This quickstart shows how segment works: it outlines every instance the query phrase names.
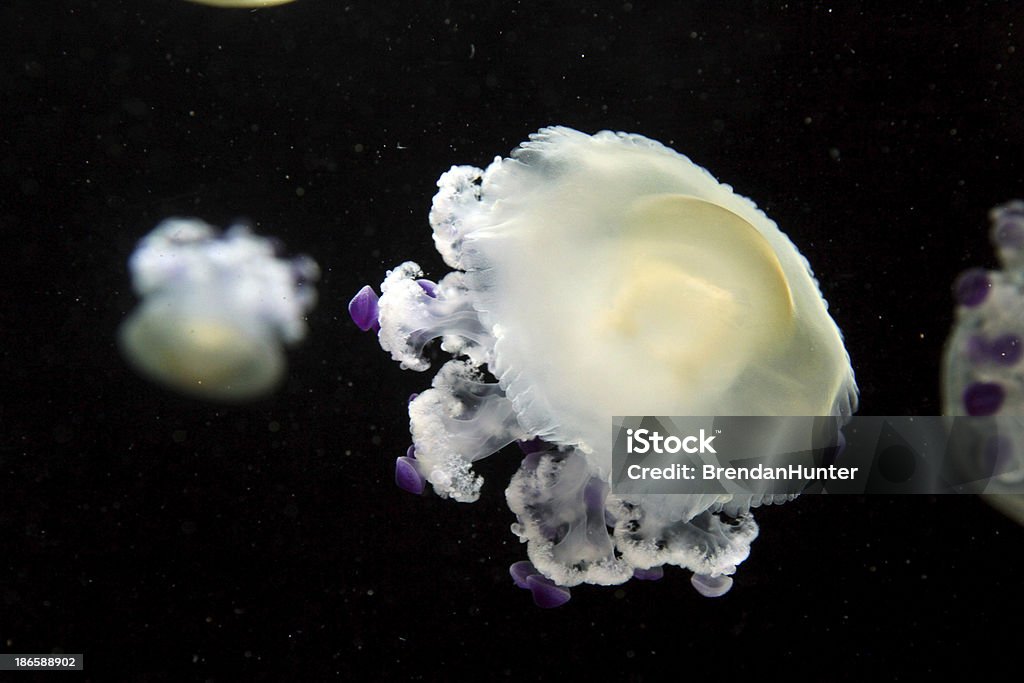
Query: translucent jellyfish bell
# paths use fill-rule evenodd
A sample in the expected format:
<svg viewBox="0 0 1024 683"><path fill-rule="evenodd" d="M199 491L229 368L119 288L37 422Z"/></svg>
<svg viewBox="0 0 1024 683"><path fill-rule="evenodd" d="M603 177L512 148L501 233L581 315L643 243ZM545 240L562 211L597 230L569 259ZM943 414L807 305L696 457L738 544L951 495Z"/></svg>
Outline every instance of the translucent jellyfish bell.
<svg viewBox="0 0 1024 683"><path fill-rule="evenodd" d="M197 397L225 401L241 401L259 397L273 390L284 376L285 364L281 343L294 344L305 336L304 314L314 306L316 293L310 283L318 277L318 267L308 256L287 260L276 257L272 241L252 235L245 226L233 226L222 235L201 220L166 219L141 241L129 261L133 285L143 302L123 323L118 335L123 354L140 373L169 387Z"/></svg>
<svg viewBox="0 0 1024 683"><path fill-rule="evenodd" d="M412 491L425 479L440 496L475 501L483 482L470 465L515 440L541 439L546 446L531 448L505 494L518 519L512 530L527 544L535 574L559 588L582 583L617 584L634 576L652 578L663 563L687 567L697 574L694 585L707 596L722 595L758 531L748 507L772 501L677 495L616 496L609 493L612 415L850 415L856 404L856 388L848 357L807 263L786 236L755 205L673 150L639 135L604 132L591 136L562 127L543 129L505 159L498 158L486 169L454 167L440 178L430 217L436 247L454 271L435 283L425 280L417 264L406 262L388 273L380 297L365 287L349 306L363 330L379 325L380 345L407 369L427 370L423 347L434 337L457 358L442 366L430 388L409 404L414 449L399 461L399 484ZM520 567L517 583L532 590L542 583ZM480 371L484 365L498 381L491 384ZM557 601L533 591L539 604Z"/></svg>

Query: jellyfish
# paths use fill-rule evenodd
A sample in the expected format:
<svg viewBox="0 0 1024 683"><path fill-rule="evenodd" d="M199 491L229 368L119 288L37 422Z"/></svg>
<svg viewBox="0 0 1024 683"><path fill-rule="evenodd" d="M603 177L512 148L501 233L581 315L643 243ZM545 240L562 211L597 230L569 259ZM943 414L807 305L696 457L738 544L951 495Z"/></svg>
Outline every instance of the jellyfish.
<svg viewBox="0 0 1024 683"><path fill-rule="evenodd" d="M693 587L708 597L725 594L759 530L749 508L783 499L679 494L616 495L610 488L612 416L663 415L828 415L847 419L856 408L857 390L847 352L807 261L765 213L683 155L641 135L607 132L590 135L564 127L549 127L485 169L457 165L440 177L429 217L436 248L452 271L434 282L412 261L389 270L378 293L366 285L348 307L359 328L376 331L381 347L404 368L424 372L431 365L426 347L435 338L451 357L408 406L413 447L396 462L396 483L418 493L429 483L435 494L461 502L476 501L484 483L472 464L517 441L523 460L504 493L516 520L511 529L527 547L528 560L511 566L512 579L543 607L565 603L571 586L658 579L667 564L691 570Z"/></svg>
<svg viewBox="0 0 1024 683"><path fill-rule="evenodd" d="M306 256L286 260L276 256L273 241L253 235L245 225L234 225L221 235L215 228L197 219L166 219L141 240L129 261L133 287L143 301L124 322L119 331L120 348L130 364L144 376L173 389L200 398L231 402L257 398L272 391L284 376L285 360L281 344L295 344L306 335L305 315L315 304L316 293L311 284L319 275L317 264Z"/></svg>
<svg viewBox="0 0 1024 683"><path fill-rule="evenodd" d="M1024 496L1019 493L1024 477L1024 362L1024 259L1024 201L1013 201L992 209L990 238L996 250L1002 269L969 268L958 276L952 289L956 303L956 320L945 349L942 377L943 412L947 415L966 415L981 418L997 416L1000 420L977 420L971 423L980 431L974 448L967 448L958 464L964 473L986 478L994 473L983 498L1024 525Z"/></svg>
<svg viewBox="0 0 1024 683"><path fill-rule="evenodd" d="M194 3L217 7L234 8L259 8L287 4L295 0L188 0Z"/></svg>

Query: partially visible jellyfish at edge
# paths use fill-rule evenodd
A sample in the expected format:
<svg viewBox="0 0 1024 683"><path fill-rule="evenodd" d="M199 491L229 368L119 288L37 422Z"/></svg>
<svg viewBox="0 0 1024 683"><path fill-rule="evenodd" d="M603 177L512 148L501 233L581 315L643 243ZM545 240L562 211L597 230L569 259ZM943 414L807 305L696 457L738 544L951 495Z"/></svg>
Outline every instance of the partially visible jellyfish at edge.
<svg viewBox="0 0 1024 683"><path fill-rule="evenodd" d="M972 425L981 430L980 437L958 465L974 478L988 477L996 472L984 498L1007 515L1024 524L1024 496L1012 493L999 493L1002 484L1014 484L1003 488L1019 491L1024 472L1024 319L1024 201L1013 201L990 210L991 230L989 235L1002 267L992 271L977 267L962 272L954 283L953 292L957 305L955 322L946 346L942 374L943 413L947 415L966 415L978 418L999 417L1001 422L977 420Z"/></svg>
<svg viewBox="0 0 1024 683"><path fill-rule="evenodd" d="M291 3L295 0L187 0L190 2L209 6L225 8L238 8L251 9L268 7Z"/></svg>
<svg viewBox="0 0 1024 683"><path fill-rule="evenodd" d="M349 312L360 329L376 331L381 347L405 368L423 372L431 366L424 348L435 338L453 358L442 364L429 389L413 397L408 405L413 445L396 463L396 484L417 493L428 483L436 494L462 502L477 501L483 482L472 464L517 441L523 461L504 493L516 520L511 529L526 545L529 559L509 569L515 584L531 591L538 606L553 607L568 601L570 587L583 583L605 585L660 578L666 564L691 570L695 589L710 598L726 593L759 530L749 509L790 499L782 496L742 497L673 494L615 495L610 491L612 417L616 415L833 415L842 423L856 409L857 391L848 355L806 260L771 220L752 203L677 152L642 136L604 131L592 136L564 127L543 128L504 159L499 157L485 169L457 165L441 176L430 214L435 246L453 271L433 283L413 261L388 271L379 295L367 285L350 302Z"/></svg>
<svg viewBox="0 0 1024 683"><path fill-rule="evenodd" d="M247 227L236 224L223 233L197 219L174 218L165 220L141 240L128 262L134 289L143 300L122 324L118 334L122 353L134 368L151 380L194 397L225 402L236 402L259 398L275 389L284 377L286 362L281 345L298 343L306 334L305 314L314 307L317 295L312 284L320 276L316 262L304 256L286 259L276 256L274 241L253 235Z"/></svg>

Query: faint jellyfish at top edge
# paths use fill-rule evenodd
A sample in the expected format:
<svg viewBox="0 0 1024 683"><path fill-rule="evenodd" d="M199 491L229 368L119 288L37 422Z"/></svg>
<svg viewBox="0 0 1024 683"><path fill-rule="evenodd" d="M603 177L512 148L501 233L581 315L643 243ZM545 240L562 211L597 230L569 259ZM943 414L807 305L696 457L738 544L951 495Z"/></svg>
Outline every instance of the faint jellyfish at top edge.
<svg viewBox="0 0 1024 683"><path fill-rule="evenodd" d="M505 495L517 519L512 529L527 546L529 561L512 565L512 579L545 608L566 602L570 587L582 583L609 585L660 578L665 564L692 570L694 587L708 597L725 594L758 531L749 508L790 499L782 496L732 498L718 495L610 494L613 415L833 415L841 422L856 409L857 391L847 353L807 262L785 235L751 202L675 151L642 136L604 131L592 136L565 127L543 128L504 159L498 158L486 169L458 165L440 177L430 216L435 245L452 271L436 282L426 279L417 263L405 262L387 273L380 296L365 286L349 304L353 319L363 330L376 330L381 345L402 367L424 372L431 365L423 349L434 338L455 358L442 365L429 388L408 403L413 445L396 463L396 483L417 493L428 483L437 494L465 503L477 500L483 482L472 465L517 440L525 456Z"/></svg>
<svg viewBox="0 0 1024 683"><path fill-rule="evenodd" d="M315 305L316 293L312 284L320 275L315 261L303 255L289 260L277 257L273 241L253 235L247 227L236 224L223 233L197 219L174 218L165 220L141 240L128 262L134 289L143 300L120 327L119 340L123 354L141 374L168 387L199 398L233 402L258 398L274 390L283 378L286 365L282 344L295 344L306 335L305 314Z"/></svg>
<svg viewBox="0 0 1024 683"><path fill-rule="evenodd" d="M210 6L226 8L243 8L248 9L270 7L289 3L295 0L187 0L190 2Z"/></svg>
<svg viewBox="0 0 1024 683"><path fill-rule="evenodd" d="M1019 522L1024 523L1024 495L999 492L1000 488L1019 490L1024 474L1024 362L1024 260L1024 202L1014 201L992 209L990 238L996 250L1002 269L971 268L958 275L952 291L957 304L955 322L945 350L942 381L943 411L946 415L967 415L977 417L999 417L998 430L995 421L978 420L972 423L982 433L959 464L969 474L979 478L996 474L987 488L986 500Z"/></svg>

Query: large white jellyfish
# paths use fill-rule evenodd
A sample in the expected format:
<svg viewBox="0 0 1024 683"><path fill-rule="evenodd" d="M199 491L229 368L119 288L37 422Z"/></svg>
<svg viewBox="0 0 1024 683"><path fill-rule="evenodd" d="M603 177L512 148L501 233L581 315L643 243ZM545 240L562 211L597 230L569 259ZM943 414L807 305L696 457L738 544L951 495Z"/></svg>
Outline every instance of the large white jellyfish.
<svg viewBox="0 0 1024 683"><path fill-rule="evenodd" d="M631 578L658 578L665 563L689 568L696 588L706 595L723 595L758 532L748 508L773 500L740 500L712 495L616 495L609 493L613 415L851 415L857 392L847 354L808 265L787 237L751 202L678 153L645 137L605 131L592 136L563 127L541 129L505 159L497 158L486 170L458 165L440 177L430 216L436 247L453 270L436 283L424 279L419 265L406 261L387 274L380 298L367 286L349 304L353 319L364 329L377 329L381 346L407 369L427 370L424 346L435 337L454 358L442 366L429 389L409 402L413 448L397 461L396 480L405 490L420 491L427 480L437 494L464 502L476 501L483 481L471 464L518 440L527 454L505 493L517 521L511 529L526 543L530 562L512 565L515 583L532 590L538 605L551 606L568 600L568 587L582 583L617 585Z"/></svg>
<svg viewBox="0 0 1024 683"><path fill-rule="evenodd" d="M946 347L942 378L943 412L948 415L1000 416L998 431L995 422L978 421L974 423L982 432L976 448L966 454L959 466L978 477L987 477L994 472L1003 474L994 477L985 499L1024 524L1024 497L1009 491L1019 491L1024 469L1024 381L1024 223L1024 202L1014 201L990 210L991 238L1002 266L1002 270L969 269L959 276L954 285L954 296L957 302L956 321Z"/></svg>
<svg viewBox="0 0 1024 683"><path fill-rule="evenodd" d="M259 397L273 390L283 377L285 365L282 343L294 344L306 334L305 314L315 303L316 293L311 284L319 275L317 264L306 256L287 260L276 257L273 241L252 235L247 227L236 224L223 234L197 219L172 218L162 222L140 242L129 263L134 289L144 302L123 322L119 334L122 351L131 364L148 378L196 397L226 401L241 401Z"/></svg>

